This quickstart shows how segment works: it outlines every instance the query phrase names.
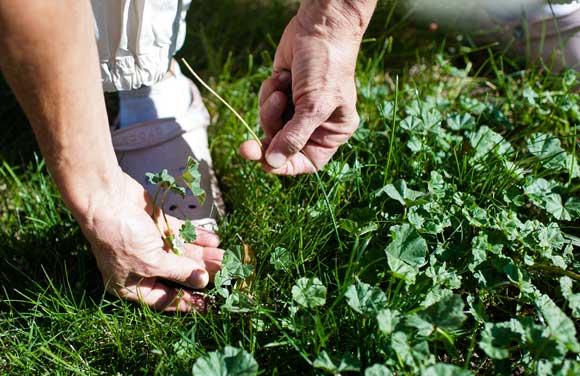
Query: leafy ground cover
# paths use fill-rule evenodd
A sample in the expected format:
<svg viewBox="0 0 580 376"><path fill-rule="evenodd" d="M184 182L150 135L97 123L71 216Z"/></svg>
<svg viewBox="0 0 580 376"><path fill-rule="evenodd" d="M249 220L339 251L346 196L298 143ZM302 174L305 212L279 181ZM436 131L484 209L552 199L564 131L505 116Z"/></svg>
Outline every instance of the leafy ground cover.
<svg viewBox="0 0 580 376"><path fill-rule="evenodd" d="M320 174L329 202L314 177L280 178L265 174L258 166L242 161L236 147L247 136L239 122L218 103L207 97L215 125L212 148L229 213L221 224L222 245L230 251L214 291L216 303L211 314L164 315L104 295L98 271L77 226L63 206L41 162L31 158L21 127L5 143L1 173L0 279L3 289L0 305L0 371L9 374L189 374L202 375L303 374L432 375L507 374L580 375L578 323L580 316L580 171L578 159L580 113L576 71L550 76L543 67L525 69L495 53L457 46L445 38L404 28L386 4L378 11L361 54L358 72L361 129ZM267 76L273 45L288 15L281 4L241 6L227 0L215 11L213 23L198 27L213 8L201 1L192 17L190 41L183 55L190 58L194 46L205 46L204 58L197 57L197 64L204 66L212 84L259 131L256 96L261 80ZM13 105L3 105L2 120L19 125L22 119ZM222 23L230 18L249 16L259 24ZM244 265L245 244L253 250L254 261ZM227 36L240 35L234 45L217 43ZM270 38L255 38L257 32L277 30Z"/></svg>

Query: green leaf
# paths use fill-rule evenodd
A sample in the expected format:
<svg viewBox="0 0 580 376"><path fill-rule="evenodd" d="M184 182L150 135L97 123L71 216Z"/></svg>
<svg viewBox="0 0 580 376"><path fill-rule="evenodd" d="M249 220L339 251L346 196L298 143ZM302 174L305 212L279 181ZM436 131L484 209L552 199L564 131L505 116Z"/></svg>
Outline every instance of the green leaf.
<svg viewBox="0 0 580 376"><path fill-rule="evenodd" d="M385 249L387 256L389 265L392 271L412 280L413 280L419 268L426 263L427 243L411 225L407 224L391 226L391 233L392 241Z"/></svg>
<svg viewBox="0 0 580 376"><path fill-rule="evenodd" d="M405 322L407 326L417 329L416 335L421 337L425 337L429 336L434 332L435 328L431 323L427 321L417 314L410 314L405 317Z"/></svg>
<svg viewBox="0 0 580 376"><path fill-rule="evenodd" d="M228 295L225 302L221 307L224 310L231 312L241 313L250 312L254 310L254 305L248 296L244 294L235 291Z"/></svg>
<svg viewBox="0 0 580 376"><path fill-rule="evenodd" d="M535 303L543 317L550 331L550 335L552 336L562 343L571 351L578 353L580 352L580 345L576 337L576 329L573 322L547 295L543 294L537 299Z"/></svg>
<svg viewBox="0 0 580 376"><path fill-rule="evenodd" d="M344 356L338 361L332 359L325 350L318 354L317 358L314 360L313 365L316 368L321 369L327 372L337 375L343 372L356 372L360 371L360 361L354 359L348 354Z"/></svg>
<svg viewBox="0 0 580 376"><path fill-rule="evenodd" d="M194 364L192 370L192 374L195 375L220 376L226 376L230 375L227 368L223 354L219 352L212 352L204 356L198 358Z"/></svg>
<svg viewBox="0 0 580 376"><path fill-rule="evenodd" d="M490 357L494 359L507 359L509 356L511 348L521 343L522 338L525 334L522 325L517 320L513 319L511 321L499 323L486 323L485 327L481 334L481 339L479 343L480 348Z"/></svg>
<svg viewBox="0 0 580 376"><path fill-rule="evenodd" d="M572 177L576 177L580 176L580 169L577 163L577 161L562 148L560 140L556 136L544 133L535 133L528 141L527 146L530 153L537 157L545 168L549 170L562 171L568 171Z"/></svg>
<svg viewBox="0 0 580 376"><path fill-rule="evenodd" d="M562 80L562 85L565 89L569 89L576 85L578 72L574 69L569 68L565 70L561 76Z"/></svg>
<svg viewBox="0 0 580 376"><path fill-rule="evenodd" d="M387 301L386 297L383 291L376 287L371 286L358 280L353 285L349 286L345 294L348 305L357 312L364 314L375 314L380 310L386 307Z"/></svg>
<svg viewBox="0 0 580 376"><path fill-rule="evenodd" d="M426 308L423 312L419 313L422 318L437 327L449 331L455 331L460 329L467 318L464 312L465 305L462 299L459 295L451 295L444 298L438 302Z"/></svg>
<svg viewBox="0 0 580 376"><path fill-rule="evenodd" d="M166 169L165 169L160 172L156 174L150 173L146 173L146 176L151 184L157 185L162 188L167 189L176 194L180 195L181 197L185 197L186 192L185 188L178 186L174 177L170 175Z"/></svg>
<svg viewBox="0 0 580 376"><path fill-rule="evenodd" d="M185 220L185 221L179 230L179 233L184 242L189 243L193 243L197 238L197 230L196 228L190 220Z"/></svg>
<svg viewBox="0 0 580 376"><path fill-rule="evenodd" d="M199 162L192 157L190 155L187 160L185 169L182 174L181 178L186 184L201 206L205 202L206 194L204 190L201 186L201 174L199 170Z"/></svg>
<svg viewBox="0 0 580 376"><path fill-rule="evenodd" d="M521 346L524 348L536 359L562 359L565 355L567 351L565 346L549 335L549 330L544 325L535 323L533 318L528 316L520 319L525 335L525 339Z"/></svg>
<svg viewBox="0 0 580 376"><path fill-rule="evenodd" d="M298 280L292 288L292 295L294 300L300 305L307 308L311 308L324 305L326 301L326 297L327 289L318 278L309 278L303 277Z"/></svg>
<svg viewBox="0 0 580 376"><path fill-rule="evenodd" d="M216 273L214 282L217 287L230 286L233 279L242 279L250 277L253 272L253 265L243 264L243 251L241 246L237 246L234 251L228 250L225 251L222 261L222 269ZM227 297L228 293L222 289L220 295Z"/></svg>
<svg viewBox="0 0 580 376"><path fill-rule="evenodd" d="M469 376L474 375L469 371L461 368L455 365L449 364L439 363L429 367L423 371L422 376Z"/></svg>
<svg viewBox="0 0 580 376"><path fill-rule="evenodd" d="M146 173L146 176L151 184L158 185L162 187L167 188L175 184L175 178L169 174L167 169L164 169L160 172L155 174L150 172Z"/></svg>
<svg viewBox="0 0 580 376"><path fill-rule="evenodd" d="M419 235L417 231L408 224L402 224L404 225L391 226L391 232L392 242L387 246L385 251L388 255L401 260L413 267L419 267L425 264L425 260L427 249L427 242Z"/></svg>
<svg viewBox="0 0 580 376"><path fill-rule="evenodd" d="M562 295L568 303L568 307L572 312L572 316L575 318L580 318L580 293L573 293L572 289L573 283L572 279L566 276L560 278L560 286Z"/></svg>
<svg viewBox="0 0 580 376"><path fill-rule="evenodd" d="M401 128L410 132L418 132L422 130L423 128L423 123L420 118L411 115L406 117L400 122L400 124Z"/></svg>
<svg viewBox="0 0 580 376"><path fill-rule="evenodd" d="M533 107L537 107L537 104L536 99L540 96L529 86L527 84L523 91L522 95L524 99L526 99L529 104Z"/></svg>
<svg viewBox="0 0 580 376"><path fill-rule="evenodd" d="M474 151L473 156L473 160L478 161L489 155L487 154L493 153L499 156L504 156L509 153L513 153L513 148L509 142L505 140L503 136L493 131L488 126L480 126L476 132L470 132L469 141Z"/></svg>
<svg viewBox="0 0 580 376"><path fill-rule="evenodd" d="M227 345L222 351L216 351L208 354L197 359L192 369L192 375L217 376L253 376L258 374L258 364L252 356L244 350L236 348Z"/></svg>
<svg viewBox="0 0 580 376"><path fill-rule="evenodd" d="M275 270L279 271L280 270L289 271L292 261L292 255L287 249L280 247L276 247L270 255L270 259L269 260L270 264L274 266Z"/></svg>
<svg viewBox="0 0 580 376"><path fill-rule="evenodd" d="M378 323L379 329L383 334L387 335L391 335L395 330L400 321L402 316L400 312L396 310L384 309L379 312L376 317Z"/></svg>
<svg viewBox="0 0 580 376"><path fill-rule="evenodd" d="M567 209L563 204L561 196L555 192L557 185L556 183L548 181L542 178L540 178L529 181L525 188L524 192L535 205L545 210L559 220L571 220L571 216Z"/></svg>
<svg viewBox="0 0 580 376"><path fill-rule="evenodd" d="M408 188L405 180L397 180L395 183L387 185L380 190L374 195L380 196L384 193L388 195L392 199L398 201L401 205L406 206L420 198L426 195L425 193L413 190Z"/></svg>
<svg viewBox="0 0 580 376"><path fill-rule="evenodd" d="M185 198L187 192L185 188L177 185L173 185L169 187L170 191L182 197L183 198Z"/></svg>
<svg viewBox="0 0 580 376"><path fill-rule="evenodd" d="M460 113L455 113L448 116L447 120L447 124L451 129L456 131L463 130L473 130L475 126L475 121L472 116L468 113L458 114Z"/></svg>
<svg viewBox="0 0 580 376"><path fill-rule="evenodd" d="M580 219L580 197L578 197L574 196L574 197L569 198L564 205L566 210L567 210L570 215L572 220Z"/></svg>
<svg viewBox="0 0 580 376"><path fill-rule="evenodd" d="M398 331L391 336L391 347L396 354L397 357L401 359L404 363L415 370L415 375L421 366L434 362L434 357L430 353L428 345L425 341L421 341L413 346L410 345L408 336L404 332Z"/></svg>
<svg viewBox="0 0 580 376"><path fill-rule="evenodd" d="M365 376L392 376L393 374L386 366L379 364L374 364L373 366L366 368L364 375Z"/></svg>
<svg viewBox="0 0 580 376"><path fill-rule="evenodd" d="M474 318L478 323L482 324L490 320L481 300L476 300L473 295L469 295L467 298L469 308L469 312Z"/></svg>
<svg viewBox="0 0 580 376"><path fill-rule="evenodd" d="M558 224L554 222L550 222L547 226L542 226L538 229L536 233L539 246L548 249L555 250L559 250L563 247L564 243L564 238ZM545 255L548 257L551 255L547 254Z"/></svg>

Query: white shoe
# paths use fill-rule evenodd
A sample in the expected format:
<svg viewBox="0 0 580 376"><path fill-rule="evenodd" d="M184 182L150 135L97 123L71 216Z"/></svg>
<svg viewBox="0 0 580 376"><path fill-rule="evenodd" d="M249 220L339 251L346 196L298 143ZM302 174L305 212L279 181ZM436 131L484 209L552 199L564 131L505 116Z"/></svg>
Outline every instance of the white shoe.
<svg viewBox="0 0 580 376"><path fill-rule="evenodd" d="M189 79L182 75L178 67L174 63L173 74L158 84L133 91L119 93L119 122L112 130L113 145L121 168L145 187L149 194L153 197L157 187L150 183L144 174L149 172L156 173L165 169L176 178L183 172L187 158L191 156L197 160L202 177L201 185L206 192L206 200L202 205L190 194L184 200L181 196L172 193L168 195L163 209L168 214L181 219L191 219L198 225L215 230L217 217L223 215L224 207L222 198L212 166L212 160L208 146L207 129L209 122L209 115L197 88Z"/></svg>

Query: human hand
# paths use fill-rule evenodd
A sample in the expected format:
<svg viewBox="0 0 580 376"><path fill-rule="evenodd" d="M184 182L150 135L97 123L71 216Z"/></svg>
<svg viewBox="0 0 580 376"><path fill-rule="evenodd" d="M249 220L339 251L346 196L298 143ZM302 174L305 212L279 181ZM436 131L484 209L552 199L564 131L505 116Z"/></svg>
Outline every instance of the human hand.
<svg viewBox="0 0 580 376"><path fill-rule="evenodd" d="M254 140L245 142L240 149L242 156L249 160L261 160L265 169L270 172L282 175L295 175L315 172L325 165L341 145L345 143L358 127L359 119L356 109L356 90L354 76L357 56L361 39L368 22L350 22L348 14L332 15L332 11L339 12L342 10L319 10L335 21L322 26L316 15L315 5L302 5L298 13L287 26L276 51L273 75L263 83L259 99L261 123L266 135L263 151ZM283 115L290 103L287 94L291 90L295 110L292 118L284 124Z"/></svg>
<svg viewBox="0 0 580 376"><path fill-rule="evenodd" d="M105 284L108 291L124 299L141 303L159 311L178 311L187 312L192 310L205 311L206 303L202 296L185 288L183 289L168 285L164 281L172 282L191 289L204 288L213 278L216 272L220 269L223 251L217 248L219 244L219 238L211 232L198 228L196 244L186 244L184 256L178 256L166 248L151 216L152 203L143 187L127 175L120 172L115 189L95 196L85 217L80 223L84 233L90 242ZM182 221L170 216L168 221L173 233L178 233ZM159 220L159 226L164 222Z"/></svg>

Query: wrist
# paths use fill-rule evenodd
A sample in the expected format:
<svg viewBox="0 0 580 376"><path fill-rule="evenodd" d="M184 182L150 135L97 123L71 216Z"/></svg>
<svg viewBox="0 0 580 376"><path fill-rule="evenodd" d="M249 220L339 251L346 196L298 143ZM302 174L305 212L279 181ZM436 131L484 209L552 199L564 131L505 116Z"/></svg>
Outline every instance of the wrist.
<svg viewBox="0 0 580 376"><path fill-rule="evenodd" d="M106 197L113 197L118 193L122 180L123 173L118 165L112 166L87 172L83 171L70 171L56 179L62 197L65 204L80 225L83 229L90 225L95 215L95 211L111 200Z"/></svg>
<svg viewBox="0 0 580 376"><path fill-rule="evenodd" d="M301 26L312 34L331 39L338 37L343 37L352 38L355 42L360 42L368 25L377 2L377 0L302 0L296 17Z"/></svg>

